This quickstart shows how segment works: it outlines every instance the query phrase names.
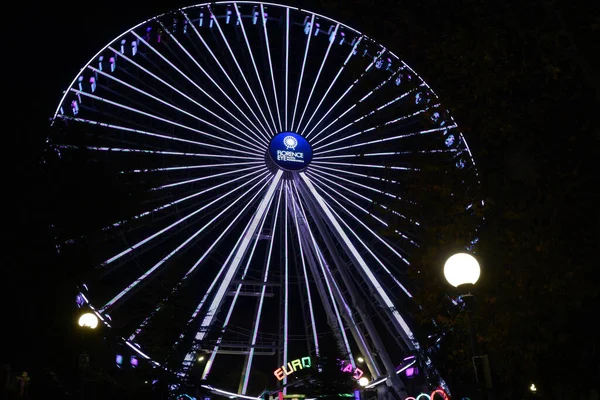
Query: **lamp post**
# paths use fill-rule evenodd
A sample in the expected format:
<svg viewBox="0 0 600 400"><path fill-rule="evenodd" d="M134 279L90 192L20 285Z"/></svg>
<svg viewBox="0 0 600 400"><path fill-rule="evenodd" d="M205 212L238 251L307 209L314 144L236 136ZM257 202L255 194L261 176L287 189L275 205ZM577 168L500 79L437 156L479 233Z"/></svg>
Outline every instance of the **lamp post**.
<svg viewBox="0 0 600 400"><path fill-rule="evenodd" d="M476 382L479 393L479 397L483 400L487 399L486 392L483 380L485 372L479 373L475 363L476 360L483 359L478 350L475 327L473 320L473 313L475 297L472 292L474 285L479 279L481 270L478 262L472 255L465 253L458 253L451 256L446 262L444 266L444 275L447 281L461 292L461 299L464 300L470 339L471 352L474 368Z"/></svg>
<svg viewBox="0 0 600 400"><path fill-rule="evenodd" d="M78 360L78 365L81 371L81 379L80 398L83 399L84 397L84 388L85 384L86 372L90 365L90 359L89 355L85 352L84 348L84 344L83 331L93 331L98 327L99 323L99 319L94 313L90 312L86 312L81 314L77 321L80 328L82 332L81 337L81 353Z"/></svg>

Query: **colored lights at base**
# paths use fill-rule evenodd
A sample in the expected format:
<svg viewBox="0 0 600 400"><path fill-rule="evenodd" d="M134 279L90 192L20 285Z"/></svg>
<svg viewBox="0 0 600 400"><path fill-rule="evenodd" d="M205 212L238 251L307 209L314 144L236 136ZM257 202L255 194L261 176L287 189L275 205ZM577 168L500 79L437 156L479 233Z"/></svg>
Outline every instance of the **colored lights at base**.
<svg viewBox="0 0 600 400"><path fill-rule="evenodd" d="M449 397L444 390L440 389L437 389L433 391L432 390L431 394L423 393L420 394L416 397L408 397L404 400L437 400L441 399L445 400L449 400Z"/></svg>

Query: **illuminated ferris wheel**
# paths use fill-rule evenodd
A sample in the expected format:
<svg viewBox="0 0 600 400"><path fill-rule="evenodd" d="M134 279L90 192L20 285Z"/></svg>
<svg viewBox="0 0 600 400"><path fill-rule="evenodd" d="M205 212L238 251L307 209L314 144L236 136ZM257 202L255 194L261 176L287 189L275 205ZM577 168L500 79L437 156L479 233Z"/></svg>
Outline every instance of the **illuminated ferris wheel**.
<svg viewBox="0 0 600 400"><path fill-rule="evenodd" d="M475 178L476 172L470 151L458 127L429 86L396 55L364 34L329 18L306 10L268 3L226 1L191 6L152 18L131 28L102 48L83 68L63 94L52 123L76 125L83 136L54 138L51 145L62 158L82 147L111 166L121 176L153 183L136 212L103 228L107 240L96 240L92 254L97 267L78 297L80 304L92 308L106 325L122 333L127 345L141 357L176 372L181 378L227 376L215 392L254 399L265 386L287 388L291 370L311 364L305 358L319 356L325 346L336 346L353 370L360 367L373 387L387 381L402 398L408 396L398 367L424 350L415 337L409 312L413 289L406 275L412 251L418 247L420 222L413 211L417 205L408 188L425 165L436 164L441 176L458 171ZM424 372L434 370L426 358L419 357ZM365 364L358 366L358 354Z"/></svg>

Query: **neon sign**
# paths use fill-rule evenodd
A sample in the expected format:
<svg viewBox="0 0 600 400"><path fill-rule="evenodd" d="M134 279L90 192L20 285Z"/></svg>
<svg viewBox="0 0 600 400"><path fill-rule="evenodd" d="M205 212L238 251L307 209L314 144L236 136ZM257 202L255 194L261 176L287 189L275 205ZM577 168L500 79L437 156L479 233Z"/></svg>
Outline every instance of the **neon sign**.
<svg viewBox="0 0 600 400"><path fill-rule="evenodd" d="M414 397L408 397L404 400L434 400L436 399L435 394L440 395L436 397L438 398L441 396L443 400L449 400L449 397L444 390L440 389L437 389L433 391L432 390L431 394L423 393L419 394L416 398Z"/></svg>
<svg viewBox="0 0 600 400"><path fill-rule="evenodd" d="M274 375L279 381L283 380L285 376L288 376L297 371L300 370L311 367L311 358L307 356L308 357L303 357L299 359L296 359L292 361L287 363L287 370L285 365L284 365L274 371Z"/></svg>
<svg viewBox="0 0 600 400"><path fill-rule="evenodd" d="M347 363L347 361L341 360L339 360L341 366L340 370L344 372L352 373L354 379L358 380L362 377L364 373L361 369L357 368L354 368L351 363Z"/></svg>
<svg viewBox="0 0 600 400"><path fill-rule="evenodd" d="M301 170L307 167L310 163L312 159L312 148L306 139L297 133L291 132L281 132L273 137L270 142L268 152L273 162L282 169L293 171Z"/></svg>

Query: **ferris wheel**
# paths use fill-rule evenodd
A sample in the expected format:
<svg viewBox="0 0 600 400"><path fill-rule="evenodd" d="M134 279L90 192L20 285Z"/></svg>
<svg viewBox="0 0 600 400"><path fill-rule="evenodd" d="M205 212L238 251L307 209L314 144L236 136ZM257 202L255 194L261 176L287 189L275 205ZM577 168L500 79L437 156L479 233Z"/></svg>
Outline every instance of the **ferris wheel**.
<svg viewBox="0 0 600 400"><path fill-rule="evenodd" d="M319 356L325 346L336 346L352 368L362 368L373 386L388 380L399 395L407 396L397 365L423 351L412 330L413 322L407 310L414 294L406 274L412 253L419 245L420 221L412 211L419 205L408 188L426 164L436 164L441 178L457 171L475 178L477 174L470 150L456 123L424 80L391 51L355 29L311 11L271 3L223 1L186 7L142 22L111 41L84 66L66 90L53 117L53 124L76 125L82 137L61 136L50 143L61 157L84 147L91 156L100 158L122 178L151 182L138 211L103 228L105 239L94 243L95 271L78 295L79 304L92 308L105 325L121 332L128 347L157 366L165 366L182 377L227 376L221 387L210 386L217 393L255 399L261 387L287 388L292 360Z"/></svg>

